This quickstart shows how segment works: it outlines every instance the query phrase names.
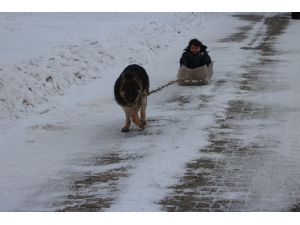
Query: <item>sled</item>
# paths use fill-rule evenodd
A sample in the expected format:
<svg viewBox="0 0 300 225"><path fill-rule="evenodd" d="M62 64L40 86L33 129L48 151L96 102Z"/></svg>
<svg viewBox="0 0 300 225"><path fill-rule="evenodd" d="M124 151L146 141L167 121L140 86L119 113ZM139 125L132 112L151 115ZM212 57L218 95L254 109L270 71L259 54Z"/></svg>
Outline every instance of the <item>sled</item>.
<svg viewBox="0 0 300 225"><path fill-rule="evenodd" d="M193 85L205 85L210 83L211 78L213 74L213 62L212 62L208 65L210 66L205 65L200 67L194 68L196 69L191 69L184 66L181 66L179 70L177 76L179 86L180 85L184 85L188 86Z"/></svg>

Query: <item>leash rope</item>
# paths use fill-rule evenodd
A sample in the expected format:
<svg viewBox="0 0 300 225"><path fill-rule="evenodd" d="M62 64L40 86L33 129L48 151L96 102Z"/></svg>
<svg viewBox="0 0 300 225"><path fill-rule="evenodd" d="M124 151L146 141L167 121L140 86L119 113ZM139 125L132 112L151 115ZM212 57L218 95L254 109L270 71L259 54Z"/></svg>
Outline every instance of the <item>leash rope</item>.
<svg viewBox="0 0 300 225"><path fill-rule="evenodd" d="M152 94L160 91L166 87L171 85L179 81L180 80L173 80L171 81L170 81L166 84L159 87L153 90L148 93L148 96Z"/></svg>

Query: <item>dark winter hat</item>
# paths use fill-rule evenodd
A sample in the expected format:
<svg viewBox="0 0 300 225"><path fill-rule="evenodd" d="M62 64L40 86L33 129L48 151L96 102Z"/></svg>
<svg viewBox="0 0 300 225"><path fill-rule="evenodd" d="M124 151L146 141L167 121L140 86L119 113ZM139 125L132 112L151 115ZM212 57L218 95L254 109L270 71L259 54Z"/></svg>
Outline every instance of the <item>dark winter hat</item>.
<svg viewBox="0 0 300 225"><path fill-rule="evenodd" d="M189 41L189 45L184 49L187 51L189 51L192 45L196 46L200 46L201 47L201 51L206 51L207 47L208 46L203 45L202 42L197 39L192 39Z"/></svg>

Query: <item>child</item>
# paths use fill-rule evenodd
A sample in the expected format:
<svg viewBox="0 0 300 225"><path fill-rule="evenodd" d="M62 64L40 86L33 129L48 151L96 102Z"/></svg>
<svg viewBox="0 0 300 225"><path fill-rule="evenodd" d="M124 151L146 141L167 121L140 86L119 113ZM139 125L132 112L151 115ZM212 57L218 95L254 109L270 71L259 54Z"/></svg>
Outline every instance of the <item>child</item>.
<svg viewBox="0 0 300 225"><path fill-rule="evenodd" d="M203 45L200 41L196 39L192 39L191 41L190 39L189 45L185 48L180 60L180 66L184 66L188 68L192 69L203 66L203 65L207 65L207 66L211 63L211 59L206 50L207 48L207 46Z"/></svg>

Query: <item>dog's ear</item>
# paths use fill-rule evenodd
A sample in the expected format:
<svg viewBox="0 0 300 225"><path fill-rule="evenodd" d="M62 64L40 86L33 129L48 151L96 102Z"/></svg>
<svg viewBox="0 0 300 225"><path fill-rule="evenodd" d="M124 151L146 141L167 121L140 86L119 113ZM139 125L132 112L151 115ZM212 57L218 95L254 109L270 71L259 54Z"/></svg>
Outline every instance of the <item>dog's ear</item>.
<svg viewBox="0 0 300 225"><path fill-rule="evenodd" d="M121 80L120 78L121 82L121 85L125 85L125 79L126 81L125 75L123 72L120 76Z"/></svg>

